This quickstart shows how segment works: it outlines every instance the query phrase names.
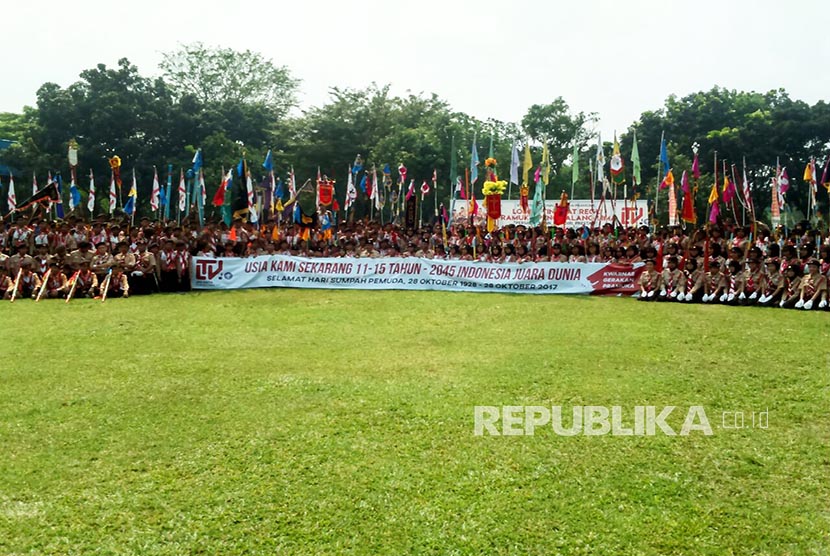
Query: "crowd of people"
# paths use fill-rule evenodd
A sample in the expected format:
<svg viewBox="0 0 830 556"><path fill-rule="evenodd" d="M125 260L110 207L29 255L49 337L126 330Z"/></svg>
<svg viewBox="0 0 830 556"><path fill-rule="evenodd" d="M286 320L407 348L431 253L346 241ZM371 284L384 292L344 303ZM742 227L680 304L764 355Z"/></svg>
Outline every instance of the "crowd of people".
<svg viewBox="0 0 830 556"><path fill-rule="evenodd" d="M0 295L4 298L128 297L137 294L189 291L191 257L245 257L280 254L308 257L414 257L510 263L539 262L604 262L622 264L645 263L639 282L639 299L653 300L774 306L827 311L830 270L830 237L802 223L791 230L770 230L761 226L741 226L729 221L720 226L684 230L679 226L655 229L606 225L573 229L510 226L492 231L465 221L411 230L367 220L341 222L324 230L307 228L293 223L269 223L258 226L237 219L229 226L222 221L201 226L141 220L133 225L112 220L87 221L71 217L59 222L35 219L4 222L0 230Z"/></svg>

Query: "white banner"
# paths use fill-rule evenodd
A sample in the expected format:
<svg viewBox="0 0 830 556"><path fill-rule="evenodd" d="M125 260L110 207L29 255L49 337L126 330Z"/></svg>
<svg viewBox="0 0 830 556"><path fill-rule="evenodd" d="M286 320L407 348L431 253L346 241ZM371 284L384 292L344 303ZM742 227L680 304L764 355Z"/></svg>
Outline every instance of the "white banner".
<svg viewBox="0 0 830 556"><path fill-rule="evenodd" d="M599 294L632 294L637 290L636 283L642 270L642 265L616 265L601 263L493 263L453 260L449 261L415 258L308 258L278 255L247 258L193 258L191 280L193 289L230 289L274 287L387 290L391 289L484 292Z"/></svg>
<svg viewBox="0 0 830 556"><path fill-rule="evenodd" d="M566 228L577 228L585 225L599 227L605 224L614 224L614 214L624 227L637 227L649 224L648 211L648 201L642 200L625 202L617 199L612 206L611 201L605 201L604 207L599 201L581 200L570 200ZM516 225L530 226L530 212L522 211L519 200L502 200L501 207L502 215L499 221L499 226ZM548 224L552 226L557 199L545 201L545 211ZM462 219L466 218L467 202L457 200L453 219ZM482 219L486 217L486 203L479 200L479 215ZM532 206L532 199L529 199L529 207Z"/></svg>

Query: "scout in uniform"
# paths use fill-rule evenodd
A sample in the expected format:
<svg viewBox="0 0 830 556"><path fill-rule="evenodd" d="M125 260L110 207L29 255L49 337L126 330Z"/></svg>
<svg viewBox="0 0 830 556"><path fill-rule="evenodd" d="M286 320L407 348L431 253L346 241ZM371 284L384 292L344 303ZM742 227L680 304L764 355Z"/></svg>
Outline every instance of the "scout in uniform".
<svg viewBox="0 0 830 556"><path fill-rule="evenodd" d="M710 261L710 271L706 275L704 279L704 293L702 301L708 303L720 298L723 294L725 286L725 278L721 271L721 261L713 257Z"/></svg>
<svg viewBox="0 0 830 556"><path fill-rule="evenodd" d="M112 256L108 251L108 244L105 242L100 242L96 247L96 251L92 258L92 262L90 266L91 270L95 273L98 278L99 282L101 282L104 276L114 265L114 260Z"/></svg>
<svg viewBox="0 0 830 556"><path fill-rule="evenodd" d="M85 297L92 298L96 296L98 287L98 282L97 277L94 272L91 271L89 262L85 261L81 261L80 268L76 279L77 283L74 295L76 297Z"/></svg>
<svg viewBox="0 0 830 556"><path fill-rule="evenodd" d="M107 295L108 298L116 298L121 297L125 298L129 297L129 284L127 276L124 272L124 267L120 265L115 265L111 274L108 286Z"/></svg>
<svg viewBox="0 0 830 556"><path fill-rule="evenodd" d="M821 274L820 269L821 263L816 259L813 258L807 261L808 272L803 278L801 284L801 291L800 298L794 307L809 310L814 308L819 309L823 309L827 307L827 278Z"/></svg>
<svg viewBox="0 0 830 556"><path fill-rule="evenodd" d="M23 261L20 266L21 271L17 297L29 297L34 298L41 285L41 281L38 275L32 269L32 265L30 261ZM10 299L13 291L13 286L8 288L4 296L5 299ZM15 280L18 274L15 273Z"/></svg>
<svg viewBox="0 0 830 556"><path fill-rule="evenodd" d="M793 264L789 264L785 270L784 291L779 306L783 308L787 308L794 307L800 298L801 282L801 269L799 265Z"/></svg>
<svg viewBox="0 0 830 556"><path fill-rule="evenodd" d="M748 262L748 268L744 272L741 291L741 300L748 305L754 304L757 302L764 279L764 275L758 258L750 258Z"/></svg>
<svg viewBox="0 0 830 556"><path fill-rule="evenodd" d="M7 268L11 276L16 277L18 271L24 263L30 264L30 268L34 263L34 259L28 254L28 243L19 243L16 248L17 253L8 258L6 262Z"/></svg>
<svg viewBox="0 0 830 556"><path fill-rule="evenodd" d="M94 254L91 250L91 242L83 241L78 244L78 249L70 253L68 257L68 261L74 271L81 268L81 264L84 262L91 266Z"/></svg>
<svg viewBox="0 0 830 556"><path fill-rule="evenodd" d="M8 299L5 293L10 292L13 287L13 279L9 277L8 273L5 267L0 265L0 299Z"/></svg>
<svg viewBox="0 0 830 556"><path fill-rule="evenodd" d="M722 303L734 304L745 299L743 292L744 285L743 280L742 264L737 260L732 259L727 263L727 273L724 278L725 286L719 300Z"/></svg>
<svg viewBox="0 0 830 556"><path fill-rule="evenodd" d="M50 270L48 279L46 281L46 289L44 295L48 298L61 298L65 297L68 291L66 275L61 270L60 265L56 262L52 262L50 265Z"/></svg>
<svg viewBox="0 0 830 556"><path fill-rule="evenodd" d="M649 258L645 263L645 269L642 273L639 280L640 290L640 300L650 300L654 298L655 292L659 289L661 281L661 276L655 269L655 261Z"/></svg>
<svg viewBox="0 0 830 556"><path fill-rule="evenodd" d="M764 276L761 288L761 294L758 303L763 306L772 306L779 303L782 294L784 290L784 278L780 271L780 261L775 258L770 258L766 260L765 265L767 272Z"/></svg>
<svg viewBox="0 0 830 556"><path fill-rule="evenodd" d="M662 270L662 275L660 295L661 299L677 299L680 294L685 298L685 289L686 281L684 273L678 269L679 262L677 257L673 256L666 257L667 267Z"/></svg>
<svg viewBox="0 0 830 556"><path fill-rule="evenodd" d="M690 257L685 263L684 276L685 282L684 289L684 293L678 295L678 300L687 302L694 301L699 302L704 294L705 284L705 271L699 266L697 257Z"/></svg>

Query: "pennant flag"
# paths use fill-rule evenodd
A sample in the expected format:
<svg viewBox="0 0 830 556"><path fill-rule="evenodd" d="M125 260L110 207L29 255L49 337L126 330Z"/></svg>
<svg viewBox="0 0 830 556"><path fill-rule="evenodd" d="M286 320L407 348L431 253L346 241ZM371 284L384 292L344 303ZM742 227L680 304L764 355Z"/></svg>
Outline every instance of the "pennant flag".
<svg viewBox="0 0 830 556"><path fill-rule="evenodd" d="M13 176L10 171L9 176L9 187L7 196L7 200L9 212L12 212L16 210L16 198L14 184L14 180Z"/></svg>
<svg viewBox="0 0 830 556"><path fill-rule="evenodd" d="M728 176L724 175L724 180L722 189L722 193L723 203L727 204L731 203L735 195L736 190L734 184L729 180Z"/></svg>
<svg viewBox="0 0 830 556"><path fill-rule="evenodd" d="M660 189L666 189L674 185L674 179L672 169L669 170L662 181L660 185Z"/></svg>
<svg viewBox="0 0 830 556"><path fill-rule="evenodd" d="M684 194L682 212L682 220L687 223L696 224L696 214L694 208L694 196L693 191L690 186L687 172L684 170L681 178L681 187Z"/></svg>
<svg viewBox="0 0 830 556"><path fill-rule="evenodd" d="M364 174L361 179L359 184L359 188L363 191L364 194L368 196L369 194L367 190L367 174L364 173Z"/></svg>
<svg viewBox="0 0 830 556"><path fill-rule="evenodd" d="M401 163L398 168L399 177L400 181L400 183L402 186L405 182L407 174L407 168Z"/></svg>
<svg viewBox="0 0 830 556"><path fill-rule="evenodd" d="M203 165L202 151L200 147L196 152L192 161L193 167L192 167L194 175L198 174L201 169Z"/></svg>
<svg viewBox="0 0 830 556"><path fill-rule="evenodd" d="M116 179L113 171L111 174L111 179L109 197L109 213L110 215L114 214L115 209L117 200L116 193Z"/></svg>
<svg viewBox="0 0 830 556"><path fill-rule="evenodd" d="M711 205L709 216L709 222L716 225L719 214L719 204L717 201Z"/></svg>
<svg viewBox="0 0 830 556"><path fill-rule="evenodd" d="M63 206L62 197L62 178L60 173L57 173L56 177L56 181L57 197L55 200L55 214L58 219L63 219L65 215Z"/></svg>
<svg viewBox="0 0 830 556"><path fill-rule="evenodd" d="M70 211L74 211L81 203L81 194L77 186L75 178L75 171L73 168L72 175L70 185L70 196L69 201L70 207Z"/></svg>
<svg viewBox="0 0 830 556"><path fill-rule="evenodd" d="M381 210L380 197L380 188L378 184L376 167L373 166L372 175L372 179L373 185L371 189L370 199L374 202L374 206L376 210Z"/></svg>
<svg viewBox="0 0 830 556"><path fill-rule="evenodd" d="M430 187L427 181L425 179L422 184L421 189L422 196L423 196L427 195L430 191Z"/></svg>
<svg viewBox="0 0 830 556"><path fill-rule="evenodd" d="M456 190L458 197L462 200L467 200L466 191L463 185L463 181L460 175L459 177L458 175L456 183Z"/></svg>
<svg viewBox="0 0 830 556"><path fill-rule="evenodd" d="M529 177L529 172L533 165L531 155L529 141L525 146L524 156L523 163L523 184L527 184Z"/></svg>
<svg viewBox="0 0 830 556"><path fill-rule="evenodd" d="M346 210L348 210L356 199L357 197L357 191L354 184L352 167L350 166L348 170L347 188L346 203Z"/></svg>
<svg viewBox="0 0 830 556"><path fill-rule="evenodd" d="M94 177L92 169L90 169L89 180L90 180L89 187L87 208L91 215L94 214L95 202L95 186Z"/></svg>
<svg viewBox="0 0 830 556"><path fill-rule="evenodd" d="M154 171L150 203L151 210L154 212L158 211L160 204L160 199L161 189L157 171L156 167L154 165Z"/></svg>
<svg viewBox="0 0 830 556"><path fill-rule="evenodd" d="M633 142L631 158L633 170L633 176L634 186L642 184L641 177L641 165L636 134L636 129L633 134Z"/></svg>
<svg viewBox="0 0 830 556"><path fill-rule="evenodd" d="M137 185L135 171L133 168L132 175L132 180L130 189L128 195L127 203L125 205L124 210L125 214L133 215L135 211L137 202Z"/></svg>
<svg viewBox="0 0 830 556"><path fill-rule="evenodd" d="M604 173L604 166L605 162L603 145L601 138L601 134L598 134L598 137L596 155L597 181L600 183L604 183L605 178Z"/></svg>
<svg viewBox="0 0 830 556"><path fill-rule="evenodd" d="M217 190L214 197L212 201L213 206L218 207L222 207L225 203L225 197L230 185L232 182L232 167L227 174L224 174L224 170L221 184Z"/></svg>
<svg viewBox="0 0 830 556"><path fill-rule="evenodd" d="M575 136L574 140L574 144L572 156L572 185L578 183L579 165L579 147Z"/></svg>
<svg viewBox="0 0 830 556"><path fill-rule="evenodd" d="M363 163L363 159L359 152L356 156L351 170L355 177L364 169Z"/></svg>
<svg viewBox="0 0 830 556"><path fill-rule="evenodd" d="M697 180L700 178L699 158L698 153L699 148L697 143L694 143L692 147L693 153L694 153L694 157L692 165L692 174L694 179Z"/></svg>
<svg viewBox="0 0 830 556"><path fill-rule="evenodd" d="M669 171L670 167L668 154L667 149L667 143L663 134L661 137L660 157L661 169L661 173L665 173Z"/></svg>
<svg viewBox="0 0 830 556"><path fill-rule="evenodd" d="M470 172L470 184L474 185L478 178L478 170L479 160L476 143L476 139L474 135L471 151Z"/></svg>
<svg viewBox="0 0 830 556"><path fill-rule="evenodd" d="M543 186L541 180L537 178L531 212L530 223L533 226L539 226L544 218L544 209L543 192L542 194Z"/></svg>
<svg viewBox="0 0 830 556"><path fill-rule="evenodd" d="M790 183L786 167L784 167L780 173L779 184L779 191L782 196L787 193Z"/></svg>
<svg viewBox="0 0 830 556"><path fill-rule="evenodd" d="M754 211L751 194L751 185L747 178L745 162L744 160L743 174L742 178L743 184L742 183L744 199L752 214Z"/></svg>
<svg viewBox="0 0 830 556"><path fill-rule="evenodd" d="M566 225L569 206L568 198L567 194L563 191L560 198L560 202L556 206L554 212L554 226L564 226Z"/></svg>
<svg viewBox="0 0 830 556"><path fill-rule="evenodd" d="M293 166L292 166L290 171L289 178L289 197L294 199L297 195L295 176Z"/></svg>
<svg viewBox="0 0 830 556"><path fill-rule="evenodd" d="M285 196L284 185L281 178L277 177L276 179L275 194L274 192L275 199L281 201Z"/></svg>
<svg viewBox="0 0 830 556"><path fill-rule="evenodd" d="M710 204L717 203L719 198L718 194L717 185L713 183L709 198L708 199L708 204Z"/></svg>
<svg viewBox="0 0 830 556"><path fill-rule="evenodd" d="M620 150L620 146L615 133L614 138L612 156L610 162L610 171L613 182L618 185L625 183L624 164Z"/></svg>
<svg viewBox="0 0 830 556"><path fill-rule="evenodd" d="M199 207L200 213L203 209L204 205L206 201L206 186L204 177L204 173L202 169L200 169L199 174L199 184L200 190L201 206Z"/></svg>
<svg viewBox="0 0 830 556"><path fill-rule="evenodd" d="M808 162L805 168L803 176L803 181L807 184L809 184L813 182L813 175L812 166L810 162Z"/></svg>
<svg viewBox="0 0 830 556"><path fill-rule="evenodd" d="M550 171L550 166L549 153L547 143L543 144L542 167L543 171L542 175L543 183L544 185L548 185L549 181Z"/></svg>
<svg viewBox="0 0 830 556"><path fill-rule="evenodd" d="M518 146L516 142L514 141L511 151L510 178L510 183L512 184L519 185L519 176L520 156Z"/></svg>
<svg viewBox="0 0 830 556"><path fill-rule="evenodd" d="M36 180L36 175L33 171L32 195L33 195L37 194L39 188L38 187L37 178Z"/></svg>
<svg viewBox="0 0 830 556"><path fill-rule="evenodd" d="M409 201L415 193L415 186L414 179L411 179L408 188L405 198L406 201Z"/></svg>
<svg viewBox="0 0 830 556"><path fill-rule="evenodd" d="M267 152L265 159L262 165L263 168L269 172L273 171L273 166L272 151L269 149Z"/></svg>
<svg viewBox="0 0 830 556"><path fill-rule="evenodd" d="M186 187L185 178L184 174L183 169L180 169L180 180L178 188L178 204L179 212L185 212L186 208Z"/></svg>
<svg viewBox="0 0 830 556"><path fill-rule="evenodd" d="M258 216L254 201L254 194L252 180L251 176L250 171L248 171L246 177L247 206L248 210L248 219L250 223L256 224L258 221Z"/></svg>

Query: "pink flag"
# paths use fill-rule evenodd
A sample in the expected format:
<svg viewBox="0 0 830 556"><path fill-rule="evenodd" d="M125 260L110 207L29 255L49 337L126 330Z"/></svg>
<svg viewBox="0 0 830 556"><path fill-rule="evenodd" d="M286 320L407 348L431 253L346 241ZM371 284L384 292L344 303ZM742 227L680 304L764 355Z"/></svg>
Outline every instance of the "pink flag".
<svg viewBox="0 0 830 556"><path fill-rule="evenodd" d="M540 180L541 172L541 166L538 166L534 174L534 182L538 182Z"/></svg>
<svg viewBox="0 0 830 556"><path fill-rule="evenodd" d="M699 158L697 152L696 154L695 152L692 167L692 174L695 179L700 179Z"/></svg>
<svg viewBox="0 0 830 556"><path fill-rule="evenodd" d="M682 174L681 181L681 186L683 193L687 195L690 194L690 189L687 172L684 170Z"/></svg>
<svg viewBox="0 0 830 556"><path fill-rule="evenodd" d="M717 224L717 219L719 215L719 204L716 200L711 206L709 216L709 222L713 224Z"/></svg>
<svg viewBox="0 0 830 556"><path fill-rule="evenodd" d="M781 195L785 195L789 188L789 178L787 172L786 167L784 167L781 173L779 180L779 191Z"/></svg>

